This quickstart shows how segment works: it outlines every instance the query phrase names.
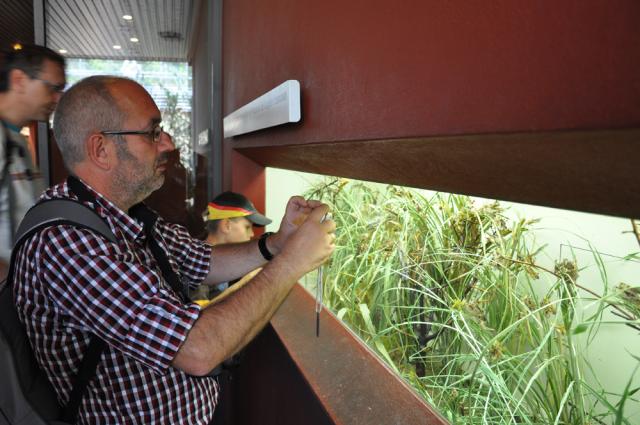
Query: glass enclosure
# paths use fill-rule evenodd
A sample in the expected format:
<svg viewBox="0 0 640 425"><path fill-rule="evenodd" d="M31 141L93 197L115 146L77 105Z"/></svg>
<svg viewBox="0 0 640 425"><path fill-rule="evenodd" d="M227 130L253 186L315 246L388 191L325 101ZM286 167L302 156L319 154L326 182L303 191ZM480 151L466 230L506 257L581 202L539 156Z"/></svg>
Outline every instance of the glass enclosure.
<svg viewBox="0 0 640 425"><path fill-rule="evenodd" d="M365 341L383 360L453 423L488 424L533 424L640 423L640 351L640 241L634 220L598 215L279 170L267 169L267 215L274 220L271 230L276 230L288 196L298 193L328 202L338 227L336 252L323 269L324 301L326 307ZM314 294L318 274L309 274L302 283Z"/></svg>

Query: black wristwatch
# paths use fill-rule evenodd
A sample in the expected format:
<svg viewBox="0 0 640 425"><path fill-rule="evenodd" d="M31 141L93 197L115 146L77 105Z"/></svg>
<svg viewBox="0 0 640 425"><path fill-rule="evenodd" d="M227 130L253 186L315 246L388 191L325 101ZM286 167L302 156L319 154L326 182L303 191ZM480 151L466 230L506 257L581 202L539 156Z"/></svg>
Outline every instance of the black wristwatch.
<svg viewBox="0 0 640 425"><path fill-rule="evenodd" d="M258 247L263 257L268 261L272 260L274 256L273 255L268 249L266 245L266 242L267 238L274 234L274 232L264 232L260 237L258 241Z"/></svg>

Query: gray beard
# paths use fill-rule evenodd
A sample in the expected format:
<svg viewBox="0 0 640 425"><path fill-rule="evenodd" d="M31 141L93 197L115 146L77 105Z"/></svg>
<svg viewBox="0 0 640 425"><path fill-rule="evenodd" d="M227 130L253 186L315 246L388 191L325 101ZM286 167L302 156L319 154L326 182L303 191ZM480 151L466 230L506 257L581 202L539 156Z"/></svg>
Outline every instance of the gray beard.
<svg viewBox="0 0 640 425"><path fill-rule="evenodd" d="M130 207L144 200L155 191L161 188L164 183L165 175L155 175L155 166L150 175L141 174L145 169L133 155L128 150L124 144L117 144L117 154L121 164L114 174L112 192L116 198L120 200L120 204Z"/></svg>

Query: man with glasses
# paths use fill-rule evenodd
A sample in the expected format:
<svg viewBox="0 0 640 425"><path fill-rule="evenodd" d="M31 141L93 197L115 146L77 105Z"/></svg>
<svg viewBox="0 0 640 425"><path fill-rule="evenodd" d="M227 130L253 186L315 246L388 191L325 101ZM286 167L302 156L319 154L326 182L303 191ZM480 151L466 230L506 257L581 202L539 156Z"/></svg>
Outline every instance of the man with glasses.
<svg viewBox="0 0 640 425"><path fill-rule="evenodd" d="M106 343L95 373L82 395L77 424L206 424L212 419L220 388L211 371L242 348L265 326L294 285L305 273L318 267L334 251L334 221L322 221L327 205L293 196L277 232L249 242L214 246L190 237L185 228L162 220L140 202L163 185L168 153L175 148L168 134L162 131L160 110L143 87L129 79L99 76L81 80L63 95L54 118L54 134L71 177L43 193L41 200L65 198L82 201L107 222L118 241L112 242L88 229L66 224L49 226L27 239L16 254L13 284L17 309L39 363L63 402L68 401L72 380L94 335ZM202 283L212 285L235 279L261 266L263 270L222 302L204 307L188 300L185 291Z"/></svg>
<svg viewBox="0 0 640 425"><path fill-rule="evenodd" d="M0 281L5 276L15 231L19 222L44 188L43 181L30 155L26 140L20 133L21 128L35 121L44 121L48 120L60 98L65 85L64 58L50 49L40 46L24 46L20 49L8 52L0 56L0 240Z"/></svg>

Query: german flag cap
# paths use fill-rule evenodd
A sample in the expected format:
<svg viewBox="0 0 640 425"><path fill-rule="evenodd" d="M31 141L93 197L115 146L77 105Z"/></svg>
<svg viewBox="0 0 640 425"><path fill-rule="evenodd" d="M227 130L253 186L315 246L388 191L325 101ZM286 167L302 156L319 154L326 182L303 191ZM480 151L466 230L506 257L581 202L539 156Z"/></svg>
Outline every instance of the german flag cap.
<svg viewBox="0 0 640 425"><path fill-rule="evenodd" d="M207 220L216 220L239 217L245 217L256 226L264 226L269 224L273 221L259 213L248 199L242 195L234 192L224 192L212 200L208 205Z"/></svg>

